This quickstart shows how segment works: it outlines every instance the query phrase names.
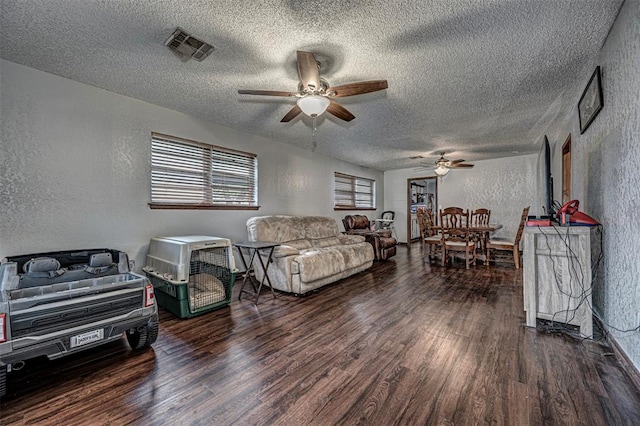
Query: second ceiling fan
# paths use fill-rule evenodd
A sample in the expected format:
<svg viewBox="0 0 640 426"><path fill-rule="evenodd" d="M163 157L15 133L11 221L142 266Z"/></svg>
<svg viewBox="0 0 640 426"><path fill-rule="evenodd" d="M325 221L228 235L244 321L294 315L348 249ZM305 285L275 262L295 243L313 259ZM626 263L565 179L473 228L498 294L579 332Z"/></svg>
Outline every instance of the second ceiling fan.
<svg viewBox="0 0 640 426"><path fill-rule="evenodd" d="M441 152L440 157L435 163L434 171L438 176L442 176L446 175L451 168L471 168L475 165L463 162L466 160L460 159L454 160L450 160L444 157L445 152Z"/></svg>
<svg viewBox="0 0 640 426"><path fill-rule="evenodd" d="M296 92L261 90L238 90L239 94L291 97L298 98L296 105L282 118L281 122L288 122L302 113L315 118L326 111L338 118L348 122L354 119L354 115L341 105L332 99L336 98L357 95L383 90L388 88L387 80L377 80L357 82L332 87L325 80L320 78L319 73L320 64L311 52L297 51L297 68L300 81Z"/></svg>

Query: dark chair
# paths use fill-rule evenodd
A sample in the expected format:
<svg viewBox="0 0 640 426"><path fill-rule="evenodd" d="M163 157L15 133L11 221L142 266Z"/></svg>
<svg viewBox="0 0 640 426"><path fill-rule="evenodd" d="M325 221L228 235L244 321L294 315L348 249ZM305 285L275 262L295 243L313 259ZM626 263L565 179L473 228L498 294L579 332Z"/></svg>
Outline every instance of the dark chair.
<svg viewBox="0 0 640 426"><path fill-rule="evenodd" d="M368 233L372 232L372 225L367 216L363 215L347 215L342 220L345 230L346 234L359 235L364 235Z"/></svg>
<svg viewBox="0 0 640 426"><path fill-rule="evenodd" d="M348 215L342 220L346 234L355 235L361 235L365 237L365 241L369 242L373 247L376 260L385 260L395 255L396 253L397 240L392 237L392 230L372 230L369 219L364 215Z"/></svg>

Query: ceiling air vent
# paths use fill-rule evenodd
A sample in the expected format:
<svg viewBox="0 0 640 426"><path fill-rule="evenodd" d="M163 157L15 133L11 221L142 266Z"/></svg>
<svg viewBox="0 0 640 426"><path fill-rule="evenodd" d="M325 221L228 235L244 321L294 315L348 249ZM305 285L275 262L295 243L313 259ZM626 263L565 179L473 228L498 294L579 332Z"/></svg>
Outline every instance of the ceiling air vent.
<svg viewBox="0 0 640 426"><path fill-rule="evenodd" d="M215 50L213 46L194 37L179 27L178 27L170 37L165 41L165 45L184 62L188 61L192 58L200 62Z"/></svg>

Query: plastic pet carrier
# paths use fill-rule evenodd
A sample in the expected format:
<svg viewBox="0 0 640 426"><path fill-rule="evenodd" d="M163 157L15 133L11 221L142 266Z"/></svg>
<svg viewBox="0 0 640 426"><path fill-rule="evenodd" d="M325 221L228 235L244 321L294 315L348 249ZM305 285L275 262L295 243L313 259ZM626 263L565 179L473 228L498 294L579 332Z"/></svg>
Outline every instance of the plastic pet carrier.
<svg viewBox="0 0 640 426"><path fill-rule="evenodd" d="M193 317L229 305L236 272L230 239L204 236L153 237L150 242L146 265L143 269L153 285L158 304L181 318Z"/></svg>

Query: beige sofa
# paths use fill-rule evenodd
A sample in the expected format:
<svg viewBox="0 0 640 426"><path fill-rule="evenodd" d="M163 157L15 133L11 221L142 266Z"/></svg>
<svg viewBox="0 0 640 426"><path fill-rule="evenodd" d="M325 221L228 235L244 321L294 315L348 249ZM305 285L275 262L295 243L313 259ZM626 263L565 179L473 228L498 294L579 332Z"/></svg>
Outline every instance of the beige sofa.
<svg viewBox="0 0 640 426"><path fill-rule="evenodd" d="M274 289L296 294L303 294L323 286L372 267L374 256L373 248L362 236L341 234L335 219L321 216L275 216L252 217L247 222L248 241L267 241L281 243L274 251L273 261L268 268L268 275ZM261 280L264 275L259 262L255 262L256 278Z"/></svg>

